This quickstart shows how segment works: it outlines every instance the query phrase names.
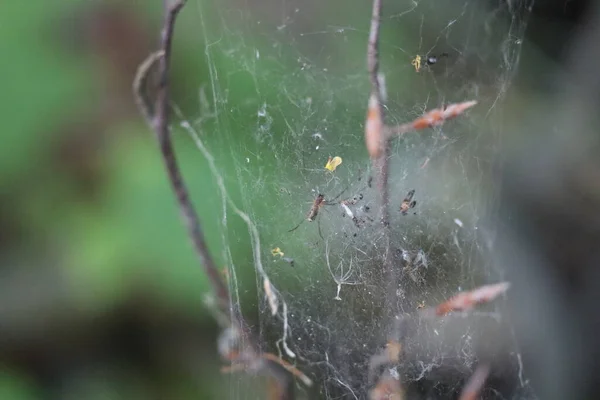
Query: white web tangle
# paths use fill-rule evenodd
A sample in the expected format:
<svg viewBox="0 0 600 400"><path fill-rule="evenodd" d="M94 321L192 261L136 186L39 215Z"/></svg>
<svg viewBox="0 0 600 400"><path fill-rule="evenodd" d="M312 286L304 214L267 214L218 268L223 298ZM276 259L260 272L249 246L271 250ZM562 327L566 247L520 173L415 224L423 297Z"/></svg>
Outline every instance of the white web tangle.
<svg viewBox="0 0 600 400"><path fill-rule="evenodd" d="M265 271L262 262L260 240L258 231L255 225L249 217L236 206L227 193L222 176L218 172L216 167L214 158L208 151L200 138L199 134L187 121L179 109L174 107L179 118L182 119L181 127L186 130L193 140L200 151L208 162L211 172L218 185L223 201L247 224L252 244L252 250L255 267L262 280L266 298L270 305L272 316L278 315L279 302L282 302L283 333L283 338L277 343L282 342L283 347L289 357L295 358L297 356L289 348L286 341L289 329L288 320L288 311L286 302L281 300L278 292ZM235 269L231 263L232 274L235 275ZM225 207L223 221L225 221Z"/></svg>
<svg viewBox="0 0 600 400"><path fill-rule="evenodd" d="M329 258L329 249L328 244L329 243L325 242L325 254L327 267L332 278L337 286L337 290L336 295L333 299L340 301L342 300L340 296L341 289L342 285L358 285L362 282L348 281L352 276L354 272L352 267L353 259L351 256L349 264L346 271L344 271L344 262L342 259L339 263L338 266L332 269Z"/></svg>
<svg viewBox="0 0 600 400"><path fill-rule="evenodd" d="M267 297L256 304L259 338L264 349L294 359L298 367L313 373L317 393L301 393L306 398L366 398L371 384L367 378L368 361L388 339L389 322L382 304L388 293L382 267L386 249L377 217L377 190L365 149L363 134L369 85L365 62L370 11L370 2L275 0L245 3L227 1L211 4L198 0L194 37L204 41L199 51L202 82L195 88L188 88L187 98L199 95L200 114L181 123L208 162L221 196L221 239L231 275L232 303L240 310L254 288ZM431 109L474 98L479 104L465 116L429 130L403 136L393 144L390 160L390 248L399 281L395 290L397 307L407 315L415 315L420 308L434 306L458 291L496 280L503 273L491 265L493 228L481 224L486 213L495 211L494 182L489 178L502 141L503 100L515 73L530 2L503 2L410 0L384 3L380 49L381 79L385 76L387 124L408 123ZM476 343L504 321L500 309L453 315L435 323L411 319L418 337L404 338L403 363L390 368L405 383L431 384L430 399L456 390L457 379L446 381L439 370L451 370L462 377L477 359ZM226 217L229 208L247 224L256 282L246 282L240 273L251 264L244 256L243 237ZM305 220L312 203L320 193L327 200L312 223ZM512 343L520 390L526 391L526 374L521 370L519 347ZM399 205L409 190L415 189L416 206L402 216ZM324 170L329 156L344 159L334 171ZM248 398L244 388L236 386L234 398ZM282 255L270 256L276 247ZM302 220L302 224L292 232L287 232Z"/></svg>

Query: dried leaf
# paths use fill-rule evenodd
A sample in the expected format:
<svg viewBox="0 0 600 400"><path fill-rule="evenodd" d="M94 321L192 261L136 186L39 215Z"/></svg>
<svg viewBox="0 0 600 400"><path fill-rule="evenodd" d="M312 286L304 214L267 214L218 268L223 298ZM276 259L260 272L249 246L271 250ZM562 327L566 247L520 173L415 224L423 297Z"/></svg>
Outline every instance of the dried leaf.
<svg viewBox="0 0 600 400"><path fill-rule="evenodd" d="M330 170L328 171L334 172L337 167L341 164L342 164L342 158L338 156L334 157L329 157L329 158L325 166L325 169Z"/></svg>
<svg viewBox="0 0 600 400"><path fill-rule="evenodd" d="M412 127L416 130L423 129L442 124L442 123L463 113L463 112L477 104L477 101L466 101L468 102L457 103L446 106L448 107L431 110L421 117L412 122Z"/></svg>
<svg viewBox="0 0 600 400"><path fill-rule="evenodd" d="M435 311L436 315L441 316L445 315L452 311L464 311L472 309L476 305L489 302L493 300L501 294L505 292L511 285L507 282L503 282L501 283L482 286L471 291L459 293L438 306Z"/></svg>

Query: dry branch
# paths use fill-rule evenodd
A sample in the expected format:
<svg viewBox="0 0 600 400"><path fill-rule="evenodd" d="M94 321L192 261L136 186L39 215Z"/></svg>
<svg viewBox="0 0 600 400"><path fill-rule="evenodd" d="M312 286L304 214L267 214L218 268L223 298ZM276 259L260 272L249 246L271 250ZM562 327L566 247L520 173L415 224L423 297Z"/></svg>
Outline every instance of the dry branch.
<svg viewBox="0 0 600 400"><path fill-rule="evenodd" d="M381 83L379 77L379 39L382 4L382 0L373 0L372 13L367 52L367 63L371 89L368 104L365 125L365 142L368 153L372 160L374 170L377 176L377 183L380 200L380 210L381 220L384 226L389 226L389 197L388 188L389 160L391 152L391 140L395 137L411 131L433 127L459 115L476 104L476 101L468 101L451 105L430 111L410 123L392 127L386 126L385 121L384 108Z"/></svg>
<svg viewBox="0 0 600 400"><path fill-rule="evenodd" d="M389 216L389 191L388 187L389 161L391 154L391 142L394 138L409 132L433 127L459 115L476 104L476 100L453 104L439 109L431 110L420 117L409 123L392 127L386 126L381 83L379 77L379 41L382 0L373 0L371 22L367 50L367 63L371 89L369 97L365 127L365 144L373 165L379 196L379 210L385 243L384 258L383 262L386 280L386 309L391 313L396 312L392 308L396 301L397 275L391 258ZM370 395L371 399L390 398L402 398L402 393L399 381L388 375L384 374ZM475 297L456 297L453 301L445 303L436 309L437 315L442 315L454 309L459 309L461 305L467 307L470 301L475 301ZM374 356L371 360L372 364L389 362L389 355L384 354Z"/></svg>
<svg viewBox="0 0 600 400"><path fill-rule="evenodd" d="M170 64L173 34L176 20L178 14L185 4L185 0L180 0L173 2L166 0L164 4L165 14L159 50L149 55L138 69L133 85L135 101L146 121L155 133L169 181L178 201L179 209L195 251L209 279L217 300L219 311L228 315L230 310L229 297L227 287L223 281L221 275L208 250L201 224L191 203L188 190L183 180L174 151L170 136L169 123L169 86ZM146 96L145 91L151 68L158 63L158 81L156 97L153 106L151 100Z"/></svg>
<svg viewBox="0 0 600 400"><path fill-rule="evenodd" d="M180 212L186 226L188 235L192 242L196 253L213 289L219 313L225 316L231 315L231 305L228 289L208 249L201 223L192 204L177 161L171 139L169 126L170 76L170 67L172 44L176 19L187 0L165 1L164 2L165 15L161 34L160 49L152 54L140 65L133 83L135 101L146 121L153 130L156 136L169 181L177 199ZM308 379L295 368L288 370L289 366L260 356L254 339L243 321L229 319L219 343L219 350L222 357L232 362L233 369L240 364L256 371L267 372L278 384L279 400L294 399L292 374ZM158 63L158 83L154 105L145 93L151 69Z"/></svg>

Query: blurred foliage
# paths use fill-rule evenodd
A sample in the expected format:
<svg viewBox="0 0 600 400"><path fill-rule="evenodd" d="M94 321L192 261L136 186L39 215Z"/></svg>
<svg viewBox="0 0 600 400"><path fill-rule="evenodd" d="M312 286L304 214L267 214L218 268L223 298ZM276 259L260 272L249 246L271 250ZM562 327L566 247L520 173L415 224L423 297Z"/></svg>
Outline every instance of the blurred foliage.
<svg viewBox="0 0 600 400"><path fill-rule="evenodd" d="M215 324L202 302L209 288L183 228L152 136L132 104L131 83L136 69L156 41L161 8L154 5L130 7L125 3L59 1L51 4L35 0L25 7L17 2L3 3L0 9L0 49L6 62L0 62L0 73L6 77L2 97L4 145L0 149L0 288L0 317L3 340L0 346L4 367L0 376L0 399L61 398L213 398L218 361L214 350ZM220 206L216 188L201 157L184 136L176 139L179 159L208 233L218 231L213 209ZM184 65L198 65L202 55L197 44L183 41L177 50L191 59ZM208 240L218 262L222 264L219 235L209 235ZM231 251L249 252L246 239L238 240ZM199 81L207 79L202 70L185 71Z"/></svg>

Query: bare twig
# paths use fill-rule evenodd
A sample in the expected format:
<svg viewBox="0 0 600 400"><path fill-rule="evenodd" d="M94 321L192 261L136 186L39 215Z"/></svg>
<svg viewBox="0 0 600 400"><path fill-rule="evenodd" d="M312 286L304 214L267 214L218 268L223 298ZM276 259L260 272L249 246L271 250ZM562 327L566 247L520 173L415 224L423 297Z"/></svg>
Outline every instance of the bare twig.
<svg viewBox="0 0 600 400"><path fill-rule="evenodd" d="M382 0L373 0L373 6L369 38L367 52L367 62L371 86L365 129L365 140L369 154L373 161L373 167L377 174L377 183L380 199L380 213L382 224L387 225L389 221L388 206L389 201L387 180L388 174L388 160L390 151L385 134L383 101L379 76L379 55L378 51L379 43L380 19L381 16Z"/></svg>
<svg viewBox="0 0 600 400"><path fill-rule="evenodd" d="M152 128L153 128L152 124L153 114L151 102L145 92L150 71L157 61L164 56L164 51L160 50L150 54L142 64L138 68L133 84L133 88L136 105L150 126Z"/></svg>
<svg viewBox="0 0 600 400"><path fill-rule="evenodd" d="M196 253L213 289L216 299L216 307L222 315L231 315L231 306L229 292L214 261L209 252L201 224L190 199L189 193L180 171L171 140L169 126L169 87L170 65L173 34L177 17L187 0L164 0L165 17L161 34L160 49L149 56L139 67L133 85L135 101L146 121L155 132L169 181L177 199L180 211ZM258 349L248 328L242 320L228 320L230 326L226 326L219 343L219 350L222 356L235 364L242 363L251 369L265 371L279 384L278 399L293 399L293 385L290 374L294 374L304 380L308 379L296 369L285 370L290 367L282 361L277 364L258 355ZM145 93L147 83L151 68L158 63L158 84L154 106Z"/></svg>
<svg viewBox="0 0 600 400"><path fill-rule="evenodd" d="M429 128L443 123L447 120L457 116L476 104L474 100L450 105L439 109L435 109L426 113L412 122L392 127L386 126L384 118L384 100L382 83L379 78L379 41L382 0L373 0L371 21L367 52L367 61L371 90L369 98L365 127L365 144L373 165L379 196L379 209L382 225L385 251L383 263L386 282L386 310L391 314L395 312L396 292L398 281L396 270L393 265L392 257L389 218L389 191L388 187L389 163L391 152L391 142L394 138L413 131ZM399 383L394 377L383 375L371 394L371 399L388 398L402 398L401 388ZM372 361L387 360L385 355L373 360ZM443 314L443 310L439 308L435 310L439 315Z"/></svg>
<svg viewBox="0 0 600 400"><path fill-rule="evenodd" d="M380 101L381 92L380 91L378 78L379 60L378 52L379 40L380 20L381 16L382 0L374 0L373 5L371 23L369 37L367 56L367 60L371 83L372 93L376 95Z"/></svg>
<svg viewBox="0 0 600 400"><path fill-rule="evenodd" d="M197 254L214 290L219 310L226 315L230 312L229 296L227 288L216 265L209 253L202 227L190 200L188 191L181 174L171 141L169 127L169 78L172 41L175 23L178 14L185 4L185 0L172 1L164 0L165 18L161 36L160 50L151 54L139 67L133 85L135 99L140 111L154 131L158 141L160 150L170 183L178 201L180 212L187 228L188 234L192 241ZM159 78L154 108L144 91L151 68L158 62L158 80Z"/></svg>

